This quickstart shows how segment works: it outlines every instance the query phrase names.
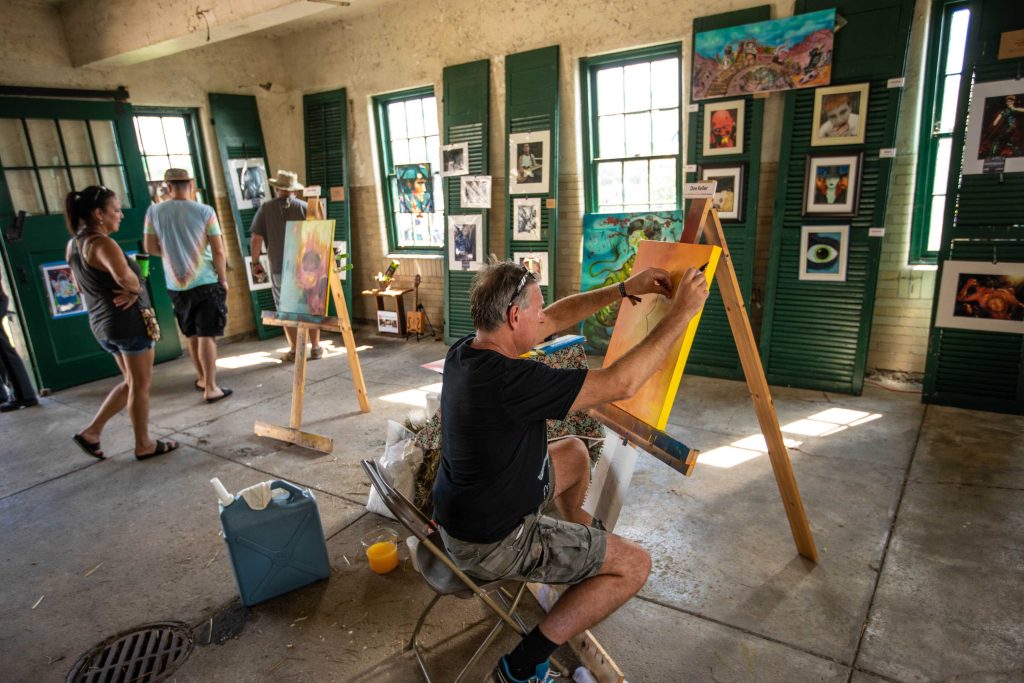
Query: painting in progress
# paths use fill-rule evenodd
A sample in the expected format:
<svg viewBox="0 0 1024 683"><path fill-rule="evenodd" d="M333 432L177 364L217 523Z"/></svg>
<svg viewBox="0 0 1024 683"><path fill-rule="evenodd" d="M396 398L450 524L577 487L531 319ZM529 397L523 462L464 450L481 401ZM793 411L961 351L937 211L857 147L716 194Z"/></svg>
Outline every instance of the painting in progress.
<svg viewBox="0 0 1024 683"><path fill-rule="evenodd" d="M682 234L683 222L681 211L660 212L609 214L588 214L584 215L581 291L588 291L624 281L631 275L638 245L643 240L678 242ZM580 332L586 339L587 352L603 355L607 350L621 301L617 299L582 322Z"/></svg>
<svg viewBox="0 0 1024 683"><path fill-rule="evenodd" d="M663 430L667 424L686 362L700 319L700 312L690 322L685 333L676 341L662 365L632 398L615 402L616 406L657 429ZM638 247L633 269L638 272L649 267L663 268L671 275L674 291L687 268L699 268L707 264L704 274L710 287L721 251L718 246L646 241L642 241ZM621 305L604 361L603 367L607 367L643 340L653 330L666 314L672 302L662 295L646 294L638 305Z"/></svg>
<svg viewBox="0 0 1024 683"><path fill-rule="evenodd" d="M280 310L284 312L322 316L326 314L330 263L333 257L333 244L335 228L335 220L291 221L287 223L284 247L280 305Z"/></svg>

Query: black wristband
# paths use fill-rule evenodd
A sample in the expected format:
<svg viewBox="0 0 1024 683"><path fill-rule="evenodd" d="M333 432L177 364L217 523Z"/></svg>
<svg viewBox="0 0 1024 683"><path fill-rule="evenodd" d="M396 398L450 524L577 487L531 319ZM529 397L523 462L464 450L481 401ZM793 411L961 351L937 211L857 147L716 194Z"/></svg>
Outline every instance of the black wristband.
<svg viewBox="0 0 1024 683"><path fill-rule="evenodd" d="M619 292L622 298L628 298L629 295L627 294L624 281L620 281L618 285Z"/></svg>

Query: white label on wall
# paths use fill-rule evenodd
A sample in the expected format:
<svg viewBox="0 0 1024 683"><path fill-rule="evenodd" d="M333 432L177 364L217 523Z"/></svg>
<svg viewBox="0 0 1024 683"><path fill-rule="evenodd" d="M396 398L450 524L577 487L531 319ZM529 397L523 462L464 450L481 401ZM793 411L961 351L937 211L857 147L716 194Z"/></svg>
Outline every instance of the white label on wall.
<svg viewBox="0 0 1024 683"><path fill-rule="evenodd" d="M896 155L896 148L882 148L879 152L879 158L894 158Z"/></svg>
<svg viewBox="0 0 1024 683"><path fill-rule="evenodd" d="M688 164L684 165L684 172L691 173L696 173L697 171L697 165L695 164Z"/></svg>
<svg viewBox="0 0 1024 683"><path fill-rule="evenodd" d="M687 112L690 113L695 113L699 111L699 105L694 103L692 103L687 106Z"/></svg>
<svg viewBox="0 0 1024 683"><path fill-rule="evenodd" d="M304 187L302 193L304 197L320 196L321 192L321 187L318 185Z"/></svg>
<svg viewBox="0 0 1024 683"><path fill-rule="evenodd" d="M896 78L891 78L887 80L887 88L901 88L905 87L905 77L898 77Z"/></svg>
<svg viewBox="0 0 1024 683"><path fill-rule="evenodd" d="M684 185L683 196L690 199L701 198L708 198L713 197L718 181L711 180L692 183L687 183Z"/></svg>
<svg viewBox="0 0 1024 683"><path fill-rule="evenodd" d="M869 237L883 237L885 233L885 227L869 227Z"/></svg>

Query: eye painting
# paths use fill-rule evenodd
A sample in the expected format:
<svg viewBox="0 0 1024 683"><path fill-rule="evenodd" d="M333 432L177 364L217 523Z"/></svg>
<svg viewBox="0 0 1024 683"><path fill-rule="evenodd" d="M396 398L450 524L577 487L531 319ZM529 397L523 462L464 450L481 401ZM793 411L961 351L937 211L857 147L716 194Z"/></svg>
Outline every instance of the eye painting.
<svg viewBox="0 0 1024 683"><path fill-rule="evenodd" d="M808 245L805 255L807 271L823 273L837 273L839 269L840 239L840 233L810 233L808 237Z"/></svg>

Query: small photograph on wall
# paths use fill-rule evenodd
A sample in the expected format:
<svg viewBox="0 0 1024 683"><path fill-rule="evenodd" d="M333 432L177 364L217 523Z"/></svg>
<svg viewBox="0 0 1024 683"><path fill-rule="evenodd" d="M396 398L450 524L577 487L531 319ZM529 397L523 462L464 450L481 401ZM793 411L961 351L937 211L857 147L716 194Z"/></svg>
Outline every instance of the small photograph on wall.
<svg viewBox="0 0 1024 683"><path fill-rule="evenodd" d="M736 223L743 221L743 194L744 170L745 164L734 164L730 165L701 166L700 171L701 180L717 180L717 187L712 202L722 222Z"/></svg>
<svg viewBox="0 0 1024 683"><path fill-rule="evenodd" d="M704 156L709 156L739 154L743 153L745 104L744 100L731 100L731 101L711 103L704 105L704 131L702 152Z"/></svg>
<svg viewBox="0 0 1024 683"><path fill-rule="evenodd" d="M818 88L815 92L811 146L827 146L857 144L862 144L865 139L869 83Z"/></svg>
<svg viewBox="0 0 1024 683"><path fill-rule="evenodd" d="M990 173L1001 167L1003 173L1024 172L1024 80L1006 80L1002 81L975 83L972 94L966 135L963 174L979 174L985 172L985 161L995 160L1001 163L989 164Z"/></svg>
<svg viewBox="0 0 1024 683"><path fill-rule="evenodd" d="M935 325L939 327L1024 334L1024 262L1002 262L998 263L950 260L944 262L940 284Z"/></svg>
<svg viewBox="0 0 1024 683"><path fill-rule="evenodd" d="M460 204L462 208L490 209L491 205L491 188L492 180L491 176L467 176L461 177L460 196Z"/></svg>
<svg viewBox="0 0 1024 683"><path fill-rule="evenodd" d="M803 215L838 217L854 217L857 213L863 153L854 154L811 154L807 155Z"/></svg>
<svg viewBox="0 0 1024 683"><path fill-rule="evenodd" d="M269 255L261 252L258 262L262 267L262 271L260 275L256 275L253 270L254 260L251 256L245 256L245 260L247 279L250 291L256 291L260 290L271 289L270 268Z"/></svg>
<svg viewBox="0 0 1024 683"><path fill-rule="evenodd" d="M430 214L434 212L433 193L433 181L429 162L416 164L395 165L395 172L399 198L399 213L405 213L417 215Z"/></svg>
<svg viewBox="0 0 1024 683"><path fill-rule="evenodd" d="M804 226L801 229L800 265L799 280L845 282L849 242L849 225L813 226Z"/></svg>
<svg viewBox="0 0 1024 683"><path fill-rule="evenodd" d="M263 158L251 158L247 159L234 159L230 161L231 169L231 178L237 206L239 210L252 209L258 208L261 202L270 197L270 192L265 164Z"/></svg>
<svg viewBox="0 0 1024 683"><path fill-rule="evenodd" d="M483 266L482 223L482 215L448 215L450 255L449 262L450 270L477 271Z"/></svg>
<svg viewBox="0 0 1024 683"><path fill-rule="evenodd" d="M540 286L547 286L549 282L548 257L548 252L513 252L512 258L514 262L524 266L532 273Z"/></svg>
<svg viewBox="0 0 1024 683"><path fill-rule="evenodd" d="M509 135L509 145L508 158L510 162L509 175L509 194L545 194L549 192L550 131L544 130Z"/></svg>
<svg viewBox="0 0 1024 683"><path fill-rule="evenodd" d="M441 146L442 160L442 170L440 174L443 177L449 177L465 175L469 173L468 167L469 159L468 143L464 142L445 145Z"/></svg>
<svg viewBox="0 0 1024 683"><path fill-rule="evenodd" d="M541 237L541 197L515 198L513 202L513 227L512 241L539 241Z"/></svg>
<svg viewBox="0 0 1024 683"><path fill-rule="evenodd" d="M65 261L40 264L50 307L51 318L55 319L88 313L86 307L70 265Z"/></svg>

